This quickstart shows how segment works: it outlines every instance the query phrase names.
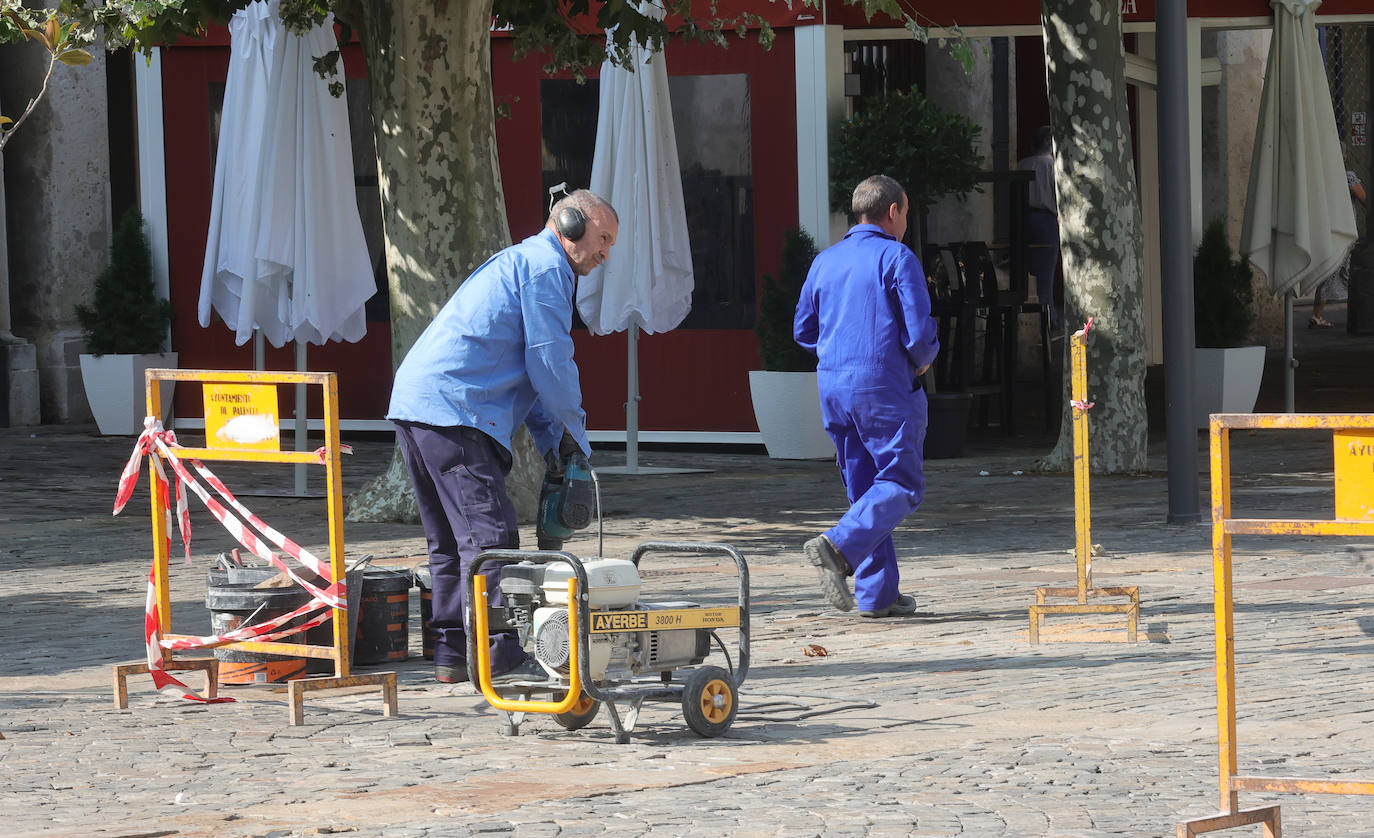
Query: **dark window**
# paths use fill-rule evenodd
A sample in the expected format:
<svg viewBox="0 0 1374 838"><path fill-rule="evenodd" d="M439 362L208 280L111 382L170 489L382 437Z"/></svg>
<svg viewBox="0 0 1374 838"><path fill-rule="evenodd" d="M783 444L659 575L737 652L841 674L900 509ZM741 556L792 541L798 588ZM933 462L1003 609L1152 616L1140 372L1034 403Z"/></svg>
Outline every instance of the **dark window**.
<svg viewBox="0 0 1374 838"><path fill-rule="evenodd" d="M669 85L695 280L692 310L679 328L752 328L754 317L753 184L749 77L744 74L670 76ZM579 85L573 80L545 80L541 82L541 108L543 188L540 205L547 206L547 189L564 181L573 189L589 183L595 147L600 85Z"/></svg>
<svg viewBox="0 0 1374 838"><path fill-rule="evenodd" d="M903 40L859 41L846 42L844 48L850 60L850 67L846 77L846 92L856 113L863 110L865 100L874 97L881 98L892 92L905 92L924 89L924 46L919 43L909 39Z"/></svg>

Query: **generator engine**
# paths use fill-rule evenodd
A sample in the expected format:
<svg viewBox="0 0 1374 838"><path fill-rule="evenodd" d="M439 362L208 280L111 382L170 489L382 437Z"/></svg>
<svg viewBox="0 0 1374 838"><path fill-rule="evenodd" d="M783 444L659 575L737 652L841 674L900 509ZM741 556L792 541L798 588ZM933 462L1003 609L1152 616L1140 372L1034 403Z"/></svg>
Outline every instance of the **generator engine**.
<svg viewBox="0 0 1374 838"><path fill-rule="evenodd" d="M611 631L596 630L589 633L589 670L594 680L672 671L676 668L701 664L709 652L710 634L708 629L646 630L638 612L697 607L694 602L639 603L640 579L636 565L629 560L601 558L582 562L588 578L588 601L594 624L609 624ZM535 658L553 677L569 677L570 645L576 640L570 635L567 608L567 581L574 573L568 562L557 561L546 563L520 562L503 567L499 587L504 599L507 624L518 631L522 646L533 636ZM622 621L614 617L619 611L625 614Z"/></svg>

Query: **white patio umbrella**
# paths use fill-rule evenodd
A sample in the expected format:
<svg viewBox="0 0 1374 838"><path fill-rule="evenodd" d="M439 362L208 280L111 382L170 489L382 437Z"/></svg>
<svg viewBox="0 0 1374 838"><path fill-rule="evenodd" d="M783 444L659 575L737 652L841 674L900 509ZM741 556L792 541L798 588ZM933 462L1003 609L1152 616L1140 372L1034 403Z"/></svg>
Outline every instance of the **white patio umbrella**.
<svg viewBox="0 0 1374 838"><path fill-rule="evenodd" d="M239 346L254 337L255 368L263 368L262 340L278 347L295 341L297 370L306 369L305 345L335 340L358 341L366 332L364 305L376 289L353 189L351 146L346 102L329 94L326 81L313 70L313 59L336 48L331 20L301 36L286 32L279 16L279 0L256 0L230 20L231 56L222 112L211 213L198 314L201 326L209 327L213 311L233 330ZM296 448L307 446L304 385L296 393ZM297 467L296 494L304 494L304 468Z"/></svg>
<svg viewBox="0 0 1374 838"><path fill-rule="evenodd" d="M674 329L690 310L694 279L665 63L662 53L633 44L630 69L605 62L601 70L598 126L590 189L610 201L619 214L619 234L606 262L578 283L578 310L594 335L624 330L628 332L628 396L626 408L626 472L637 473L638 411L637 332L652 333ZM662 19L663 7L646 2L641 8L642 13Z"/></svg>
<svg viewBox="0 0 1374 838"><path fill-rule="evenodd" d="M1286 410L1293 413L1293 365L1292 302L1296 293L1309 294L1341 265L1345 255L1358 236L1340 149L1338 131L1313 15L1322 0L1270 0L1274 11L1274 26L1262 96L1240 250L1266 277L1270 293L1285 298Z"/></svg>

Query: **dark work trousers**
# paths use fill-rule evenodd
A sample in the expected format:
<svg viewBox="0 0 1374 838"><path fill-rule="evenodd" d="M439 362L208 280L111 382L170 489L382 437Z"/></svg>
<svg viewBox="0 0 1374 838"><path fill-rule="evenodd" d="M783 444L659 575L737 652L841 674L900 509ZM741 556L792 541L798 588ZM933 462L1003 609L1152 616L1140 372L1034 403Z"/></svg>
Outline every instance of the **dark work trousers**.
<svg viewBox="0 0 1374 838"><path fill-rule="evenodd" d="M1060 242L1058 221L1055 213L1033 208L1027 215L1027 234L1029 242L1029 270L1035 277L1038 300L1049 314L1051 325L1057 328L1061 325L1062 316L1054 301L1055 280L1060 256Z"/></svg>
<svg viewBox="0 0 1374 838"><path fill-rule="evenodd" d="M438 427L396 420L398 442L415 491L419 514L427 539L432 585L432 629L435 634L434 661L436 666L466 664L467 650L464 622L467 594L460 583L473 559L486 548L518 548L516 513L506 489L506 478L512 466L511 454L492 438L475 429L464 427ZM523 663L528 657L514 632L491 633L491 672L498 675ZM483 569L491 602L500 604L498 584L500 563L490 562Z"/></svg>

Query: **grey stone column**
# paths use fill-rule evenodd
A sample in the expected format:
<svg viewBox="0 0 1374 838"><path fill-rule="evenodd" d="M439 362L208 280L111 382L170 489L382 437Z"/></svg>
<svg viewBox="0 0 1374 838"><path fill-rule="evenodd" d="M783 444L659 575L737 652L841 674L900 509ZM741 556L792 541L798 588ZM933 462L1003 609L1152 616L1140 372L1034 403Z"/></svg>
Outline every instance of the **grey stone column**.
<svg viewBox="0 0 1374 838"><path fill-rule="evenodd" d="M7 273L0 274L0 330L17 336L23 343L6 343L10 424L91 422L81 381L78 358L84 348L74 310L75 304L89 300L95 279L107 263L110 237L108 122L104 50L97 44L91 50L93 63L83 67L56 66L45 96L6 147L3 173L6 216ZM10 103L26 103L40 91L48 54L35 44L9 45L0 56L0 98Z"/></svg>

